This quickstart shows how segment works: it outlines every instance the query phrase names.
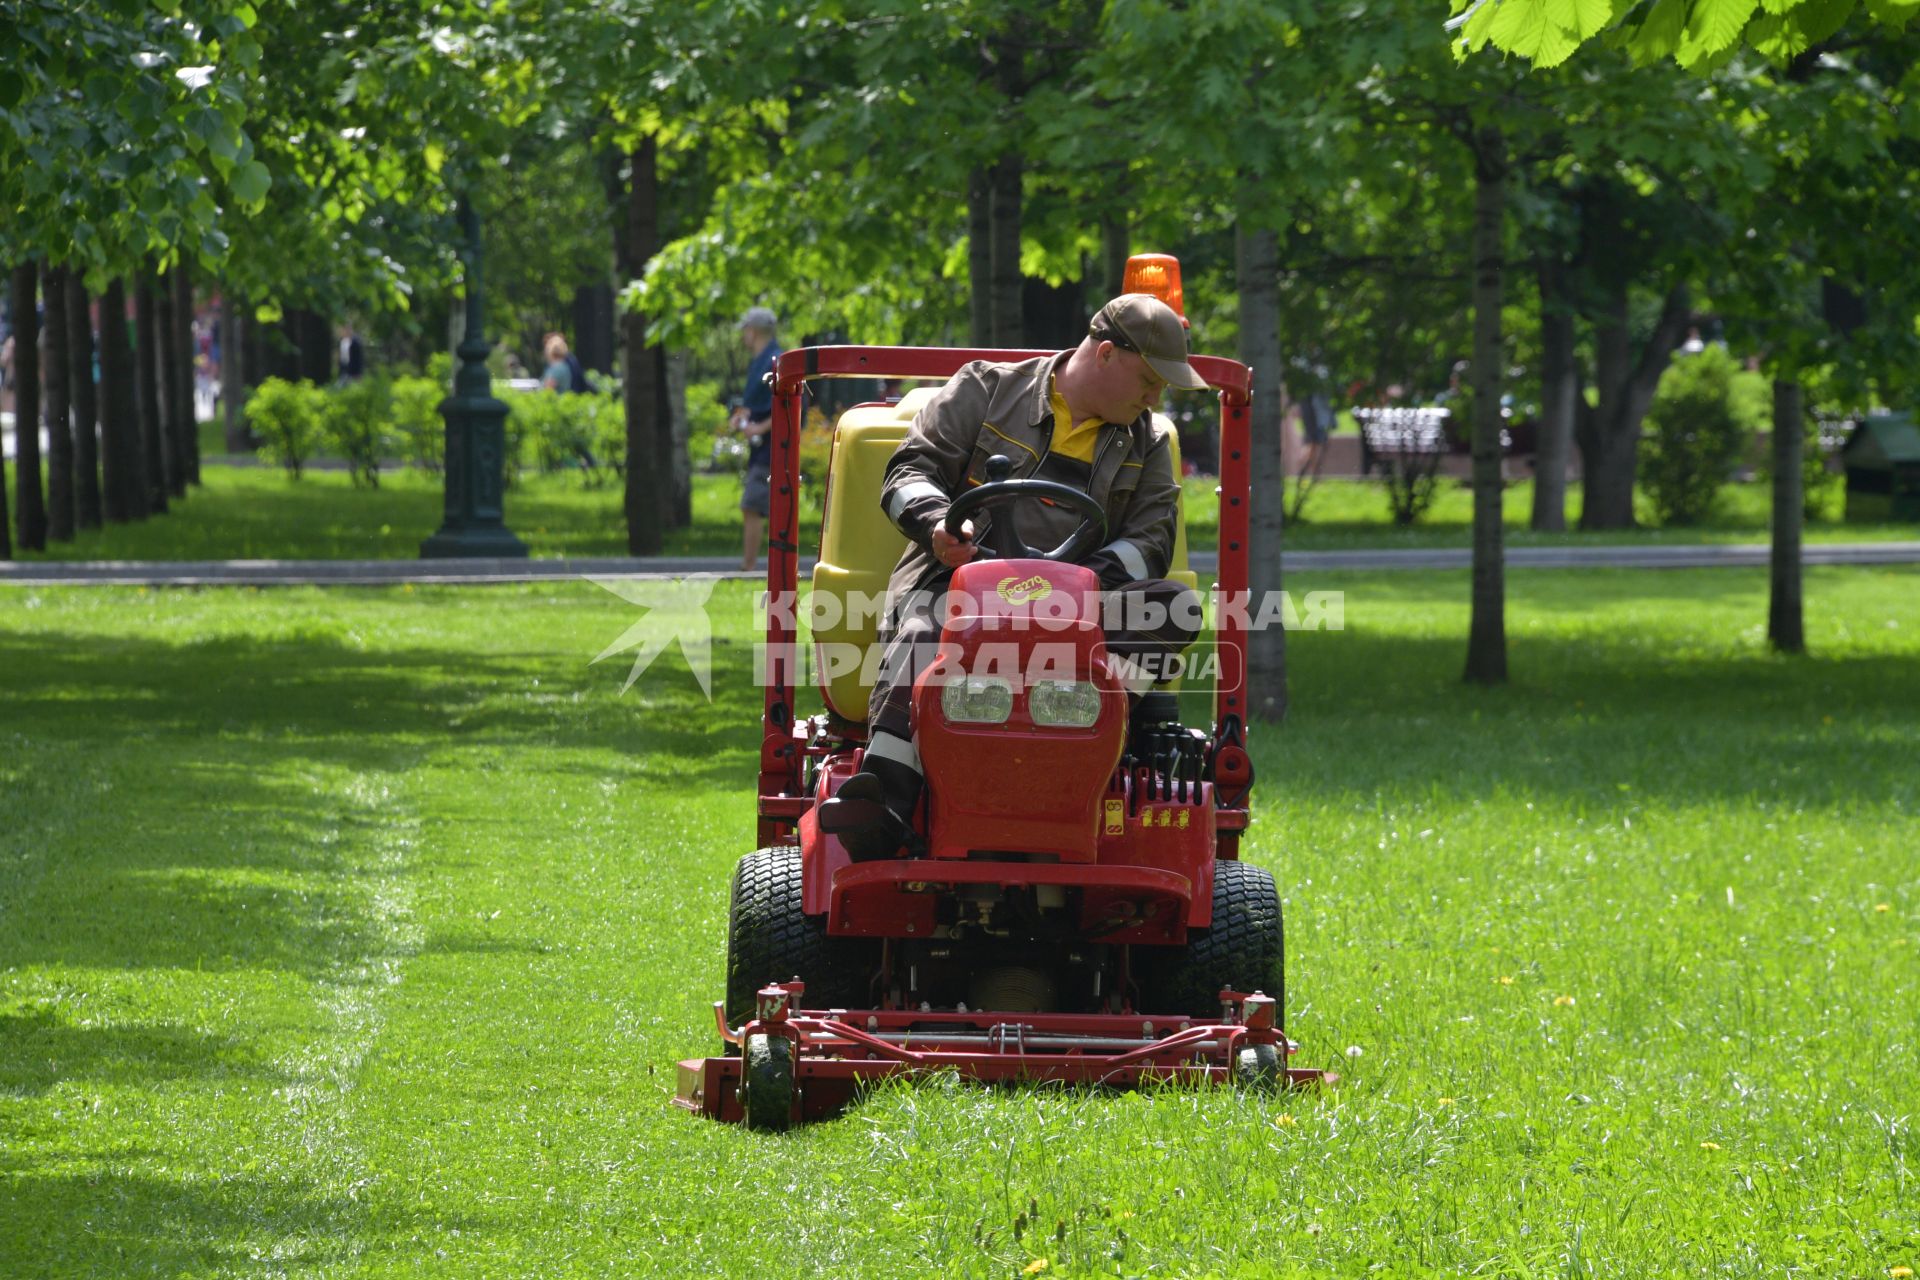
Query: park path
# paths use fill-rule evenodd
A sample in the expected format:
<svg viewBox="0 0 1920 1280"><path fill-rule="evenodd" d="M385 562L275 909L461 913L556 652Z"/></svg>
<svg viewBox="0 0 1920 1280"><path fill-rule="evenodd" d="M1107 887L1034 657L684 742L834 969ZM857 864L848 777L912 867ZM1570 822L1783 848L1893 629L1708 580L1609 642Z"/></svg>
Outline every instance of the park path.
<svg viewBox="0 0 1920 1280"><path fill-rule="evenodd" d="M42 562L0 564L0 585L33 586L76 585L208 586L377 585L393 584L446 585L513 583L587 577L666 579L704 573L730 579L760 579L764 572L743 573L729 556L632 558L420 560L286 560ZM1511 547L1506 552L1506 566L1515 569L1615 568L1712 568L1765 566L1769 557L1766 543L1706 545ZM1290 551L1283 557L1286 572L1456 570L1471 567L1469 548ZM1803 562L1811 566L1920 563L1920 541L1807 544ZM1191 564L1202 576L1215 572L1216 553L1195 552ZM802 558L801 573L810 573L814 560Z"/></svg>

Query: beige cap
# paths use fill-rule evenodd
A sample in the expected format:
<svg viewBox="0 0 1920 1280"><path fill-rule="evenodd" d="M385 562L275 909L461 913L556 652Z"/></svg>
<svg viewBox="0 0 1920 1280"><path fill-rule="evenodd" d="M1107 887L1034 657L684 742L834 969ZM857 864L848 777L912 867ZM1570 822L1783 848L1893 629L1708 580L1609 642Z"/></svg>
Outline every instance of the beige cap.
<svg viewBox="0 0 1920 1280"><path fill-rule="evenodd" d="M1177 312L1158 299L1148 294L1127 294L1108 302L1093 319L1089 331L1094 339L1114 342L1117 347L1140 354L1149 366L1172 386L1189 389L1203 389L1208 383L1188 362L1186 331Z"/></svg>

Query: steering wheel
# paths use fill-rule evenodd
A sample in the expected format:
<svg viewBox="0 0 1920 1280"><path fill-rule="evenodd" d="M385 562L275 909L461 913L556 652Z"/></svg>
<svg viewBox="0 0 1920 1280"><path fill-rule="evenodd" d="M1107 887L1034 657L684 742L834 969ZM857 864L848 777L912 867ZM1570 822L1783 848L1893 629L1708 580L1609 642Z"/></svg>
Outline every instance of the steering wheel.
<svg viewBox="0 0 1920 1280"><path fill-rule="evenodd" d="M1007 456L995 454L986 461L986 482L964 493L950 505L945 522L947 532L958 538L964 521L977 512L1006 505L1023 498L1046 498L1067 507L1081 517L1081 523L1064 541L1048 552L1029 547L1009 521L1005 533L1016 550L1016 558L1033 558L1074 563L1105 540L1107 525L1106 512L1090 494L1057 482L1033 479L1009 479L1013 464Z"/></svg>

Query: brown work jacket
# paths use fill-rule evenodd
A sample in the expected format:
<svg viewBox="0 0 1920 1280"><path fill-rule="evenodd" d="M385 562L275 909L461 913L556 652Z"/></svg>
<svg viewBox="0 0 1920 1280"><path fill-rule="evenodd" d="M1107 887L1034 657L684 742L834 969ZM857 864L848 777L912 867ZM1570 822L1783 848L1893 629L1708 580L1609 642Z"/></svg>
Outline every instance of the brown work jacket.
<svg viewBox="0 0 1920 1280"><path fill-rule="evenodd" d="M1040 468L1052 440L1054 417L1049 397L1052 373L1071 352L1009 364L976 361L963 366L920 411L887 466L881 494L882 509L910 541L888 583L894 607L914 592L928 589L950 571L931 552L931 536L956 495L985 481L987 459L998 453L1013 462L1010 478L1030 477ZM1106 542L1080 561L1099 574L1103 589L1166 575L1173 551L1180 490L1170 451L1171 424L1144 413L1129 424L1103 424L1095 444L1086 487L1107 514ZM1046 548L1059 544L1078 527L1081 517L1071 509L1032 500L998 509L1001 521L1016 510L1019 532L1029 545ZM991 512L975 518L976 541L997 551Z"/></svg>

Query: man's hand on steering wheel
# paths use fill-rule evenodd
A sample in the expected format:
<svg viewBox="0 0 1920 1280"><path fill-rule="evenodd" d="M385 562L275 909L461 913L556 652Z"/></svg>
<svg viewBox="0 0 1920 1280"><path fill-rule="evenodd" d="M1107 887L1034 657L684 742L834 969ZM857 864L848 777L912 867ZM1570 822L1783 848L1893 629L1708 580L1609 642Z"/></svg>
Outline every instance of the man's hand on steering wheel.
<svg viewBox="0 0 1920 1280"><path fill-rule="evenodd" d="M931 547L935 558L948 568L956 568L973 560L981 549L972 542L976 529L970 519L962 523L958 536L948 532L944 523L935 526L931 538Z"/></svg>
<svg viewBox="0 0 1920 1280"><path fill-rule="evenodd" d="M1087 492L1056 482L1029 478L1011 479L1012 462L1003 455L993 455L986 463L987 481L963 493L952 502L930 541L934 553L944 566L956 567L971 560L979 550L971 541L975 529L969 517L976 511L988 510L1026 499L1042 499L1064 507L1080 517L1080 524L1066 540L1050 550L1031 548L1009 525L1003 534L1010 545L1002 551L1014 558L1034 558L1076 563L1105 539L1107 520L1103 507ZM944 551L941 534L946 534Z"/></svg>

